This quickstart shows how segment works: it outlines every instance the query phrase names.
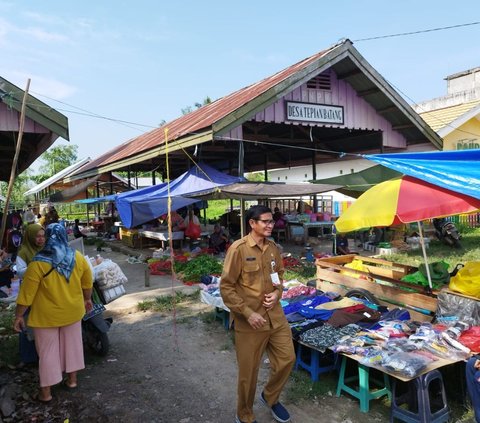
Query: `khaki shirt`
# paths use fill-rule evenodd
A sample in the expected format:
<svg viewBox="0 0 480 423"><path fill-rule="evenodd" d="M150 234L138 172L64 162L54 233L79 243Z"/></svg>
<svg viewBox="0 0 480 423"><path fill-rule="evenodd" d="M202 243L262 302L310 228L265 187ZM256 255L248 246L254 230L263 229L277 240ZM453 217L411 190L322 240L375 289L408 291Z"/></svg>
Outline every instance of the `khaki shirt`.
<svg viewBox="0 0 480 423"><path fill-rule="evenodd" d="M262 328L255 331L268 330L279 327L287 322L279 300L269 312L262 305L265 294L270 293L276 288L280 291L280 298L283 291L283 284L273 286L270 274L274 271L278 273L280 281L282 281L284 271L283 262L278 249L273 241L266 239L262 248L256 244L255 240L249 235L234 242L227 251L220 286L221 295L225 304L231 310L231 321L234 320L236 331L254 331L247 320L253 312L259 313L267 321Z"/></svg>

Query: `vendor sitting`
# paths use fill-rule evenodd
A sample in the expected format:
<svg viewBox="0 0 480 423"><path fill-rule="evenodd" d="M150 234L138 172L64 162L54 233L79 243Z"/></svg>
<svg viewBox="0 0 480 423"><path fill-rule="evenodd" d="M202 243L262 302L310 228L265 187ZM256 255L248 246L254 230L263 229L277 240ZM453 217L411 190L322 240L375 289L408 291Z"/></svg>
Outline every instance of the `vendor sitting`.
<svg viewBox="0 0 480 423"><path fill-rule="evenodd" d="M225 252L227 243L228 243L228 238L224 233L222 228L219 224L215 224L213 233L210 235L209 242L209 247L213 249L215 254L222 253L220 252Z"/></svg>
<svg viewBox="0 0 480 423"><path fill-rule="evenodd" d="M274 229L285 229L286 225L286 221L283 213L281 212L280 211L278 207L275 207L273 217L274 222L275 220Z"/></svg>
<svg viewBox="0 0 480 423"><path fill-rule="evenodd" d="M85 238L87 237L81 230L79 226L79 219L75 219L73 229L73 234L76 239L79 238Z"/></svg>
<svg viewBox="0 0 480 423"><path fill-rule="evenodd" d="M342 233L337 233L335 238L336 242L336 249L334 253L337 255L342 255L351 254L355 252L350 251L349 247L348 246L348 238L346 234Z"/></svg>
<svg viewBox="0 0 480 423"><path fill-rule="evenodd" d="M184 221L184 219L175 211L171 211L170 213L170 217L172 229L172 232L175 232L184 231L186 227ZM168 226L168 214L164 214L159 218L161 219L163 224L167 224Z"/></svg>

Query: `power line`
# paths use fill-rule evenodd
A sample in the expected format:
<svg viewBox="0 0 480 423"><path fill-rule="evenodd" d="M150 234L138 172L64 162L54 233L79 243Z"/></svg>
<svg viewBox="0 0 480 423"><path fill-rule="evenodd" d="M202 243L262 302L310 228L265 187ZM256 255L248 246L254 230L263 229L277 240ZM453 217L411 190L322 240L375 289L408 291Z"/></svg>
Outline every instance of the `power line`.
<svg viewBox="0 0 480 423"><path fill-rule="evenodd" d="M480 134L476 133L474 133L457 128L452 125L451 126L451 122L444 121L444 120L432 114L432 118L439 122L443 124L443 127L449 127L456 131L477 137L480 135ZM421 109L425 112L423 113L429 112L424 109L420 106L419 106L417 102L409 96L403 91L401 89L391 82L387 80L387 82L406 98L414 105L420 109ZM430 111L434 113L435 110ZM437 133L438 132L434 130L434 132L436 132Z"/></svg>
<svg viewBox="0 0 480 423"><path fill-rule="evenodd" d="M415 31L384 35L372 37L353 40L354 42L369 41L373 40L389 38L405 36L433 32L446 30L463 27L471 26L480 24L480 20L476 22L474 22L442 27L433 28L429 29Z"/></svg>

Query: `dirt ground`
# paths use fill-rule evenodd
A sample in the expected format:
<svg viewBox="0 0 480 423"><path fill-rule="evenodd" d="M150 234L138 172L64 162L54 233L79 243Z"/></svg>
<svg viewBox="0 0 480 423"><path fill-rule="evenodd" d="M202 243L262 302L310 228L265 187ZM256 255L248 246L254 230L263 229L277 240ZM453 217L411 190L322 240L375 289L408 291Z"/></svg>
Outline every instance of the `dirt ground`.
<svg viewBox="0 0 480 423"><path fill-rule="evenodd" d="M176 313L167 313L134 311L131 307L115 311L114 322L109 333L111 348L107 357L100 358L87 354L87 368L79 373L79 386L77 390L68 392L60 387L53 388L54 402L48 405L39 404L31 399L36 393L36 369L2 370L0 381L10 378L16 391L16 417L2 421L45 422L102 422L228 423L234 421L236 398L236 361L231 332L225 330L220 321L213 321L211 307L198 302L184 309L179 307ZM388 409L380 400L372 401L371 410L368 414L360 413L357 401L343 395L339 399L331 391L313 400L289 400L285 392L282 399L292 415L292 422L300 423L381 422L389 421ZM143 274L140 270L141 265L128 264L122 254L113 252L108 254L122 267L129 278L130 290L143 284ZM258 423L274 422L269 410L256 401L254 408ZM268 363L264 362L260 371L257 391L258 395L268 376ZM152 289L157 282L153 280ZM295 383L292 377L290 384Z"/></svg>
<svg viewBox="0 0 480 423"><path fill-rule="evenodd" d="M101 359L88 355L86 369L79 374L79 386L76 391L68 392L59 386L53 389L55 399L52 405L38 405L28 400L18 405L29 413L20 412L19 419L14 421L35 421L64 422L67 417L70 422L109 422L222 423L233 422L235 413L236 383L235 353L230 335L218 321L213 323L204 318L177 316L175 323L171 315L167 316L152 312L137 312L117 317L110 332L111 350L107 357ZM302 423L325 422L378 422L389 421L386 415L376 411L371 412L367 415L360 413L357 401L344 397L338 398L328 395L313 401L294 403L284 402L292 415L292 422ZM36 375L34 369L26 371L15 371L17 379L22 378L21 387L30 395L34 396ZM274 422L269 410L257 402L254 407L258 422ZM259 376L258 393L268 377L268 364L263 363Z"/></svg>

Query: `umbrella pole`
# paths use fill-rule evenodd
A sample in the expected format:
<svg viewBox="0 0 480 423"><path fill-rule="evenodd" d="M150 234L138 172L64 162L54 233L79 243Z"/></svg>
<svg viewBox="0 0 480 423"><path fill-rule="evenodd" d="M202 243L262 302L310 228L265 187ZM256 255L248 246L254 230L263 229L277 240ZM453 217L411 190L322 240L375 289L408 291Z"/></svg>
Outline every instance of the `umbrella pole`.
<svg viewBox="0 0 480 423"><path fill-rule="evenodd" d="M424 238L422 224L422 222L418 221L418 225L420 237L420 241L423 255L426 266L426 270L430 291L432 290L432 284L429 266L428 263Z"/></svg>

